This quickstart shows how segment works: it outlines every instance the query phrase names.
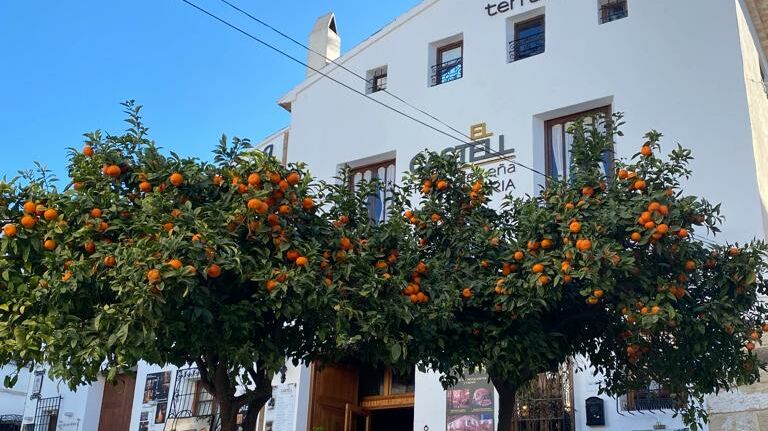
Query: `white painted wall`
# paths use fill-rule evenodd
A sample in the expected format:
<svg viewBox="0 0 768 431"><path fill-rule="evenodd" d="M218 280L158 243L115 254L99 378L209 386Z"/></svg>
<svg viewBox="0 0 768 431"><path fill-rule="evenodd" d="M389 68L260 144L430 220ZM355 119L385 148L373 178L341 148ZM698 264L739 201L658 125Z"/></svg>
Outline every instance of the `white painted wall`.
<svg viewBox="0 0 768 431"><path fill-rule="evenodd" d="M720 241L742 241L765 235L756 161L766 159L764 98L752 97L753 104L747 104L748 93L734 1L702 2L698 0L629 0L629 17L599 26L596 0L539 0L534 3L515 1L515 11L488 17L483 4L470 0L426 0L338 60L364 77L368 69L388 65L388 90L436 116L466 134L472 124L487 122L489 132L505 135L506 144L514 146L518 162L544 171L544 121L608 104L626 114L625 137L620 138L615 152L624 159L639 151L644 133L653 128L664 133L663 150L670 151L678 142L694 150L693 179L684 185L686 192L722 203L726 222ZM315 75L284 96L279 102L291 105L292 115L289 160L306 162L316 177L330 180L341 163L395 153L398 172L406 170L413 155L426 148L439 151L458 142L415 123ZM536 11L546 13L546 53L517 62L507 63L508 32L514 22ZM445 430L445 397L436 375L417 373L414 430ZM464 78L432 88L427 85L433 53L430 44L461 34L464 41ZM681 422L668 414L620 415L616 410L616 400L606 398L607 426L595 429L623 431L652 429L657 420L669 429L682 428ZM597 393L597 378L579 373L574 376L577 430L586 430L583 400ZM513 175L517 195L535 192L544 179L519 167ZM447 131L444 127L380 91L370 96ZM364 92L366 83L331 64L323 70L343 82Z"/></svg>
<svg viewBox="0 0 768 431"><path fill-rule="evenodd" d="M75 391L70 390L67 385L59 380L54 380L48 377L46 369L46 374L43 380L40 399L56 397L61 397L57 427L61 431L96 431L98 428L101 399L103 392L103 382L96 382L90 385L82 385L77 387ZM34 422L38 401L32 398L34 376L30 376L30 380L26 393L26 403L23 415L23 424Z"/></svg>
<svg viewBox="0 0 768 431"><path fill-rule="evenodd" d="M9 364L0 367L0 416L5 415L23 415L25 404L27 397L27 390L31 379L29 371L23 369L18 375L18 379L16 384L10 388L6 388L3 383L6 376L14 376L16 373L16 365Z"/></svg>

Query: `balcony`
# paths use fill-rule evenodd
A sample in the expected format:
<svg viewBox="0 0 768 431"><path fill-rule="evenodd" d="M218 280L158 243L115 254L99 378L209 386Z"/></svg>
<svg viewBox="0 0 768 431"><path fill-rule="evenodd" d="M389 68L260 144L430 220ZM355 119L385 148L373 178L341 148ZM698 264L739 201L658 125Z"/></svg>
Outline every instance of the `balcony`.
<svg viewBox="0 0 768 431"><path fill-rule="evenodd" d="M431 67L431 87L462 78L463 74L463 57L459 57L436 65Z"/></svg>
<svg viewBox="0 0 768 431"><path fill-rule="evenodd" d="M543 53L545 50L545 32L543 31L514 40L509 43L509 61L514 62Z"/></svg>
<svg viewBox="0 0 768 431"><path fill-rule="evenodd" d="M600 24L608 23L619 19L626 18L628 14L627 0L618 0L616 1L609 1L601 5L600 12Z"/></svg>

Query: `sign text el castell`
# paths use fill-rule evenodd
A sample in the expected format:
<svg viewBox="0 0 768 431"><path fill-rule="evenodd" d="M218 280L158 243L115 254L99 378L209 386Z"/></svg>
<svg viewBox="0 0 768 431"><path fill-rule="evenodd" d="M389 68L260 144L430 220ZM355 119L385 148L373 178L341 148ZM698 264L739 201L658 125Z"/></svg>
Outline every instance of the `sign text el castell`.
<svg viewBox="0 0 768 431"><path fill-rule="evenodd" d="M537 3L542 0L509 0L507 1L501 1L497 3L488 3L484 8L489 16L493 16L506 13L515 10L515 8L521 8L528 4L533 4Z"/></svg>
<svg viewBox="0 0 768 431"><path fill-rule="evenodd" d="M506 147L504 136L500 134L494 138L494 133L488 131L486 123L478 123L470 127L469 134L472 142L442 149L441 155L453 154L460 162L473 164L484 167L488 173L498 181L499 192L505 193L515 189L515 185L511 176L516 170L516 166L513 161L515 157L515 149ZM410 162L410 171L414 170L416 155Z"/></svg>

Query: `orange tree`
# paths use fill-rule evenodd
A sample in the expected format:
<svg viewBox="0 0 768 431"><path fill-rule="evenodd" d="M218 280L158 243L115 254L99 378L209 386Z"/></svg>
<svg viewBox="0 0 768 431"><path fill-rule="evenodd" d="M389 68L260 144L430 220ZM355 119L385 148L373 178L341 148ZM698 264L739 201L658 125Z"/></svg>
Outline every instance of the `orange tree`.
<svg viewBox="0 0 768 431"><path fill-rule="evenodd" d="M601 120L598 127L575 123L571 173L567 182L551 179L538 196L506 200L499 210L489 204L494 182L483 170L461 165L458 161L427 152L419 158L405 184L409 192L419 197L417 206L403 211L403 221L413 226L402 249L412 250L409 260L400 260L402 294L419 309L419 323L410 330L409 352L425 366L442 372L445 386L453 384L466 370L484 369L500 395L499 430L512 430L516 392L539 373L554 371L571 357L583 355L603 377L602 390L613 396L656 382L678 397L677 409L694 428L699 419L707 420L701 405L703 395L756 381L761 364L752 352L766 326L766 308L757 298L768 293L764 279L766 247L762 242L721 246L701 239L696 232L718 232L719 208L701 198L684 195L679 182L692 174L687 166L692 153L680 147L672 151L666 160L658 156L660 133L650 132L630 164L616 161L611 177L605 177L604 156L611 147L620 121Z"/></svg>
<svg viewBox="0 0 768 431"><path fill-rule="evenodd" d="M197 365L204 387L217 399L222 430L232 430L238 410L248 407L244 429L254 429L257 413L271 395L271 379L289 357L300 362L333 351L336 314L342 308L344 291L354 260L345 257L365 254L365 243L344 237L351 214L364 233L366 223L359 224L361 200L338 188L330 194L328 185L313 182L302 165L284 166L259 152L249 151L247 140L222 140L215 152L214 164L162 153L147 137L136 106L130 101L126 105L130 129L121 137L88 132L83 150L71 150L69 169L72 185L58 191L47 172L0 184L0 217L4 224L0 248L0 363L48 363L52 374L74 386L106 375L110 380L143 360L156 364Z"/></svg>

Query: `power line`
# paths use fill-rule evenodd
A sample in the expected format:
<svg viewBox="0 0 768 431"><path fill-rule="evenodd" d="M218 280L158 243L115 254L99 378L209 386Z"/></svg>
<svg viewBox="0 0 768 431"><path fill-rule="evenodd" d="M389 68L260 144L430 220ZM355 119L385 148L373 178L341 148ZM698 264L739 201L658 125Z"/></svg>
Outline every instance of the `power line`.
<svg viewBox="0 0 768 431"><path fill-rule="evenodd" d="M482 145L475 142L467 142L419 119L407 114L401 110L386 104L338 80L316 68L306 63L268 43L248 32L201 7L188 0L180 0L184 3L194 8L215 20L238 32L273 51L305 67L347 89L377 104L414 121L434 131L446 136L463 144L473 146ZM500 159L506 160L516 165L543 176L549 179L553 179L552 177L533 168L527 166L508 157L501 153L482 147L486 153L497 156ZM284 33L274 29L274 27L268 26L274 31L278 31L278 34L284 35ZM436 118L430 114L425 113L431 117ZM455 130L453 127L448 126L450 129ZM464 136L463 132L457 132ZM258 22L263 23L260 19Z"/></svg>

